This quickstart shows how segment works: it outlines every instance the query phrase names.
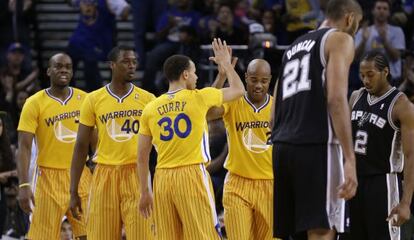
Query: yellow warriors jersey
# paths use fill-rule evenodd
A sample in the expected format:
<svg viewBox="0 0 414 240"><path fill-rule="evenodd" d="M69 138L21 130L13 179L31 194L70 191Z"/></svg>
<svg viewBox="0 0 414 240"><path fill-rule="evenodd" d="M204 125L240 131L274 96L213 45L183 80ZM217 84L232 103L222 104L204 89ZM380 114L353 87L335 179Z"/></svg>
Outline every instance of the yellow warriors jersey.
<svg viewBox="0 0 414 240"><path fill-rule="evenodd" d="M97 149L94 160L98 163L113 165L122 165L136 163L137 153L138 132L140 127L140 120L144 107L156 97L154 95L131 84L130 89L124 96L119 97L110 91L109 84L87 95L81 109L80 122L84 125L92 127L96 125L98 132L98 140Z"/></svg>
<svg viewBox="0 0 414 240"><path fill-rule="evenodd" d="M201 163L210 161L208 132L207 127L206 114L209 108L213 106L218 106L222 104L222 91L211 87L200 90L191 90L183 89L162 95L145 107L141 122L140 134L152 136L152 142L158 153L157 168L171 168L188 165Z"/></svg>
<svg viewBox="0 0 414 240"><path fill-rule="evenodd" d="M223 118L227 132L229 151L227 158L224 165L230 172L246 178L255 179L273 179L272 156L272 149L271 145L267 145L267 140L270 133L270 124L271 106L273 97L267 95L264 104L258 108L250 102L246 95L238 100L223 104L224 110Z"/></svg>
<svg viewBox="0 0 414 240"><path fill-rule="evenodd" d="M18 127L18 131L22 131L31 133L35 135L35 139L38 152L37 163L39 166L52 168L65 169L70 168L74 146L76 139L81 105L85 98L86 93L78 89L69 87L69 96L63 101L51 95L49 89L42 90L27 99L23 107Z"/></svg>
<svg viewBox="0 0 414 240"><path fill-rule="evenodd" d="M287 12L291 15L295 17L300 17L306 14L311 11L312 11L312 8L308 0L287 0L286 2L286 6ZM298 30L305 28L315 29L317 26L316 18L315 20L306 21L306 22L302 20L296 21L289 21L287 24L287 30L290 32Z"/></svg>

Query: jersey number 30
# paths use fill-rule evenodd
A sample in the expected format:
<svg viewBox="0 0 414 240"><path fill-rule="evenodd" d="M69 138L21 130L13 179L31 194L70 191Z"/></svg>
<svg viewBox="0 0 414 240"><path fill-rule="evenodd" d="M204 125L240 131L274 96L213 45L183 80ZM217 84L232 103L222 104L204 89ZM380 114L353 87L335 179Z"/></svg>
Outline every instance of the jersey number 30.
<svg viewBox="0 0 414 240"><path fill-rule="evenodd" d="M306 91L311 89L311 82L309 78L309 74L310 54L306 54L301 60L297 59L294 59L286 63L283 72L283 100L292 96L302 91ZM300 77L298 77L300 71Z"/></svg>
<svg viewBox="0 0 414 240"><path fill-rule="evenodd" d="M163 141L169 141L173 138L174 134L178 136L180 138L185 138L190 134L192 127L192 125L188 115L184 114L185 113L180 113L173 119L169 117L164 117L158 121L158 125L163 128L163 130L165 134L161 133L160 134L160 139ZM185 125L184 129L180 129L179 127L181 121L184 121Z"/></svg>

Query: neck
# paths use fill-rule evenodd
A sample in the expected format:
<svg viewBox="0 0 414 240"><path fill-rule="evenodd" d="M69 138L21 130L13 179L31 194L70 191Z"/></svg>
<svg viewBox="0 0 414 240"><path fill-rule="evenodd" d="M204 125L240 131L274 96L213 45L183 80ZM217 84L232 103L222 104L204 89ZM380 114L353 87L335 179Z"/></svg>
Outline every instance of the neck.
<svg viewBox="0 0 414 240"><path fill-rule="evenodd" d="M61 87L62 86L57 86L51 85L51 87L49 89L49 93L55 97L61 99L61 100L65 100L68 97L69 93L69 86L65 86Z"/></svg>
<svg viewBox="0 0 414 240"><path fill-rule="evenodd" d="M376 97L380 97L382 96L392 88L392 86L388 84L386 87L385 87L380 91L376 94L372 94Z"/></svg>
<svg viewBox="0 0 414 240"><path fill-rule="evenodd" d="M252 104L256 107L259 107L263 105L265 102L267 98L267 93L264 97L264 98L258 101L253 100L253 98L247 94L247 97L251 103L254 103Z"/></svg>
<svg viewBox="0 0 414 240"><path fill-rule="evenodd" d="M130 89L131 85L131 83L126 81L115 81L113 78L109 85L109 87L113 93L114 93L117 95L123 95L127 93Z"/></svg>
<svg viewBox="0 0 414 240"><path fill-rule="evenodd" d="M385 21L381 21L375 20L374 23L375 26L377 26L381 27L387 25L387 22Z"/></svg>
<svg viewBox="0 0 414 240"><path fill-rule="evenodd" d="M186 89L186 84L183 82L179 80L179 81L170 82L169 85L168 93L169 92L171 92L176 91L182 89Z"/></svg>
<svg viewBox="0 0 414 240"><path fill-rule="evenodd" d="M327 28L325 27L334 28L338 28L339 30L339 24L336 22L329 19L325 19L327 20L323 21L319 28Z"/></svg>

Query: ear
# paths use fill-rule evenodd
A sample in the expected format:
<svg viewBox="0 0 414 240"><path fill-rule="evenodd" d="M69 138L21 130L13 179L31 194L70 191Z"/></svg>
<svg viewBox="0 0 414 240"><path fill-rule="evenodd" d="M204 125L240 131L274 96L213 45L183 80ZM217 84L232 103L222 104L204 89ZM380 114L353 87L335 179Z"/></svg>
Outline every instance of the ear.
<svg viewBox="0 0 414 240"><path fill-rule="evenodd" d="M115 64L113 61L109 61L109 66L111 70L114 70Z"/></svg>
<svg viewBox="0 0 414 240"><path fill-rule="evenodd" d="M188 70L184 70L182 74L183 77L186 81L188 79L189 75L189 74Z"/></svg>
<svg viewBox="0 0 414 240"><path fill-rule="evenodd" d="M348 15L346 19L347 23L346 22L347 26L347 27L352 26L353 22L355 18L355 13L353 12L351 12L346 15Z"/></svg>
<svg viewBox="0 0 414 240"><path fill-rule="evenodd" d="M382 70L386 78L388 78L388 76L390 72L388 67L386 67Z"/></svg>
<svg viewBox="0 0 414 240"><path fill-rule="evenodd" d="M50 67L48 67L46 72L48 77L50 77L51 70Z"/></svg>

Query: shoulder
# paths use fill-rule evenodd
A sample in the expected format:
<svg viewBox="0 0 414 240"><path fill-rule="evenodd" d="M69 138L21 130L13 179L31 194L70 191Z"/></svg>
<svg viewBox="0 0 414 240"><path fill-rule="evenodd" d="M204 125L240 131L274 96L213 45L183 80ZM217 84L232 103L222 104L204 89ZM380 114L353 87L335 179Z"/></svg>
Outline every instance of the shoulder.
<svg viewBox="0 0 414 240"><path fill-rule="evenodd" d="M134 86L134 91L139 94L139 96L143 101L148 103L149 102L154 101L152 100L156 99L155 95L141 88Z"/></svg>
<svg viewBox="0 0 414 240"><path fill-rule="evenodd" d="M72 87L74 88L72 88L73 90L73 96L84 99L85 97L88 93L80 89Z"/></svg>
<svg viewBox="0 0 414 240"><path fill-rule="evenodd" d="M399 92L398 96L397 94L397 100L396 98L393 110L393 114L398 115L408 112L413 112L413 106L414 106L409 99L403 92Z"/></svg>
<svg viewBox="0 0 414 240"><path fill-rule="evenodd" d="M344 46L352 45L353 47L353 40L352 36L346 33L338 31L334 31L329 33L328 34L326 44L327 47L336 48L341 48Z"/></svg>
<svg viewBox="0 0 414 240"><path fill-rule="evenodd" d="M27 98L25 104L33 104L43 100L45 100L46 97L48 97L45 89L41 89L43 90L40 90L31 96Z"/></svg>

